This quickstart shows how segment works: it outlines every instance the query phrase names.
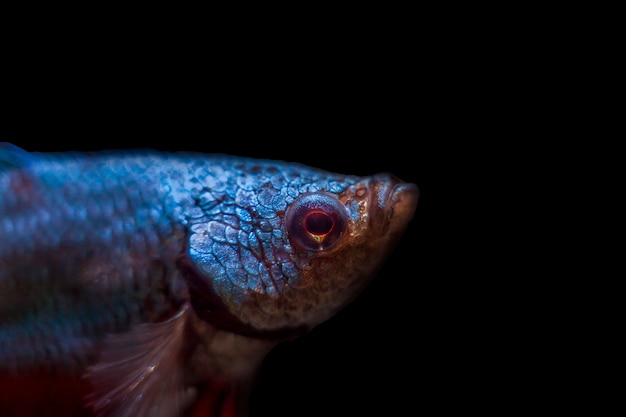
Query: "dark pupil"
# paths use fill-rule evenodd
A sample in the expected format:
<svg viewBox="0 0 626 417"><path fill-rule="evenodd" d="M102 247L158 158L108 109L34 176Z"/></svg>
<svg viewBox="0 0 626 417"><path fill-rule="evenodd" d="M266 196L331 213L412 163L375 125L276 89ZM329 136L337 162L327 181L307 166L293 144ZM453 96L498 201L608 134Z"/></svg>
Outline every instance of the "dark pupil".
<svg viewBox="0 0 626 417"><path fill-rule="evenodd" d="M305 223L306 232L316 235L325 235L331 230L333 226L333 222L331 218L326 213L312 213L306 218Z"/></svg>

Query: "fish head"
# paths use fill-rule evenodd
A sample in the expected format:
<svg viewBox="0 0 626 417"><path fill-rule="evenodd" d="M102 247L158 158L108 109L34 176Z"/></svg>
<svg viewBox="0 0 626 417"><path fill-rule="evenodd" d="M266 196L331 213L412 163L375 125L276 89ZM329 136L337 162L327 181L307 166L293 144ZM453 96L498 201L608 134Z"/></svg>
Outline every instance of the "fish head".
<svg viewBox="0 0 626 417"><path fill-rule="evenodd" d="M233 204L248 213L237 217L239 221L228 226L231 232L211 234L211 221L200 227L190 239L186 277L190 285L193 304L198 315L219 328L253 337L292 338L308 331L331 317L354 299L376 275L402 236L415 212L419 194L417 186L403 181L388 173L365 177L336 175L317 170L292 172L282 170L278 180L264 167L256 166L254 171L256 186L246 197L233 195Z"/></svg>

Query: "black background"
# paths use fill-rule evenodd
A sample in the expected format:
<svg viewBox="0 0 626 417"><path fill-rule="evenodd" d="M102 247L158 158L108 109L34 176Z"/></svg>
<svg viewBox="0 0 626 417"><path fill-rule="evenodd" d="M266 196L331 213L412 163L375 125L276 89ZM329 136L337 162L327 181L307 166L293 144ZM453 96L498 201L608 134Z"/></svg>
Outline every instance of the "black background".
<svg viewBox="0 0 626 417"><path fill-rule="evenodd" d="M138 147L212 152L295 161L337 172L366 175L385 170L419 186L422 194L412 223L380 274L355 302L302 338L278 346L266 359L252 398L251 417L443 414L494 409L516 390L511 383L529 363L529 353L542 351L541 340L531 347L512 317L529 315L536 306L524 298L523 305L508 306L519 291L542 291L523 270L527 254L512 262L507 240L520 236L511 230L525 217L511 214L511 208L529 199L540 212L541 201L530 199L539 181L524 181L525 189L510 180L508 165L517 160L513 174L526 177L536 168L525 153L541 154L544 147L531 144L533 137L542 142L546 133L532 124L544 99L534 77L544 77L544 63L526 57L503 29L487 24L456 7L446 8L444 13L433 15L424 10L404 14L402 10L387 19L352 17L343 34L310 27L306 35L292 37L280 27L256 39L247 33L234 44L224 41L233 33L205 35L206 22L189 28L177 38L161 27L141 35L145 42L128 40L110 46L109 31L102 31L102 40L86 38L84 47L71 47L80 34L71 33L70 47L39 36L27 49L16 43L22 57L7 57L0 99L0 139L32 151L91 150ZM504 413L533 401L532 388L523 387ZM526 28L515 35L526 40ZM496 22L509 25L507 16ZM515 196L503 202L503 193Z"/></svg>

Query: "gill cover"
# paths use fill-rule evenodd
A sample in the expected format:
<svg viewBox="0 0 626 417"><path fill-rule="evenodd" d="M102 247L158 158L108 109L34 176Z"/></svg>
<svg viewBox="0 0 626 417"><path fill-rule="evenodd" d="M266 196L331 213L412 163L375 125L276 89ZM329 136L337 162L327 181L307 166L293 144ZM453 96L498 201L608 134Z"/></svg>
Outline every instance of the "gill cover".
<svg viewBox="0 0 626 417"><path fill-rule="evenodd" d="M223 198L206 218L191 226L188 253L181 260L180 266L189 285L192 304L200 317L221 329L253 337L289 338L305 332L330 317L354 298L367 284L379 268L412 215L416 200L416 187L404 183L390 175L363 177L348 176L310 170L298 165L286 165L283 170L273 170L280 180L272 181L277 184L288 177L292 182L280 187L272 187L266 179L272 172L257 169L253 172L263 177L259 189L242 192L233 192L233 199ZM257 206L261 201L267 202L263 208ZM304 170L296 176L295 170Z"/></svg>

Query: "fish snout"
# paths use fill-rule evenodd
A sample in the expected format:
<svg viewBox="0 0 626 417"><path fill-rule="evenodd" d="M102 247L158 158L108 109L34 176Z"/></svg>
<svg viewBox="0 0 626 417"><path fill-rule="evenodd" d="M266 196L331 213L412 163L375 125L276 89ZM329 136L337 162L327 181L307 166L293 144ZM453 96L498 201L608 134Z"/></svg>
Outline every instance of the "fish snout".
<svg viewBox="0 0 626 417"><path fill-rule="evenodd" d="M389 233L393 234L402 233L413 216L416 209L419 197L419 189L416 184L405 182L392 174L380 174L373 177L370 186L370 190L372 198L369 213L372 224L376 228L382 233Z"/></svg>

